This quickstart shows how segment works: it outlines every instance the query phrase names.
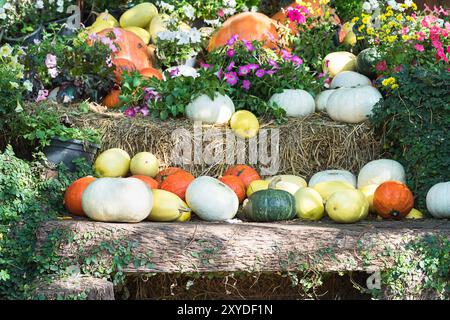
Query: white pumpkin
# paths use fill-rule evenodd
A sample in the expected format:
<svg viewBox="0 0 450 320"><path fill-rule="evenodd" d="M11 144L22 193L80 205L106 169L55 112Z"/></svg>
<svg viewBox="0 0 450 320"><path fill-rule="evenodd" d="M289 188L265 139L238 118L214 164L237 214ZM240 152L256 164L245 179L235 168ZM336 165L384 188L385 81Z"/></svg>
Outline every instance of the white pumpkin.
<svg viewBox="0 0 450 320"><path fill-rule="evenodd" d="M428 192L426 198L426 202L427 208L430 213L433 217L438 218L450 219L450 181L446 182L439 183L433 186Z"/></svg>
<svg viewBox="0 0 450 320"><path fill-rule="evenodd" d="M273 95L269 100L269 104L274 105L274 103L286 111L286 115L290 117L303 117L308 115L314 113L315 109L315 103L314 99L311 94L304 90L296 89L285 89L282 93L278 93Z"/></svg>
<svg viewBox="0 0 450 320"><path fill-rule="evenodd" d="M233 101L226 95L222 95L216 92L214 100L211 100L209 96L205 95L205 94L198 97L191 101L186 108L186 117L194 121L200 121L206 124L224 124L228 123L232 116L235 111L235 107Z"/></svg>
<svg viewBox="0 0 450 320"><path fill-rule="evenodd" d="M95 221L110 222L122 222L137 223L147 218L151 211L153 206L153 196L150 188L141 180L134 178L100 178L90 183L82 195L82 207L87 216Z"/></svg>
<svg viewBox="0 0 450 320"><path fill-rule="evenodd" d="M361 86L371 86L372 84L371 80L367 77L366 76L356 72L352 71L343 71L335 76L332 81L329 88L334 89L343 87L347 88Z"/></svg>
<svg viewBox="0 0 450 320"><path fill-rule="evenodd" d="M332 89L330 90L325 90L318 94L315 100L316 106L316 110L319 111L326 111L327 101L328 103L329 97L337 90Z"/></svg>
<svg viewBox="0 0 450 320"><path fill-rule="evenodd" d="M312 176L309 182L309 187L313 187L317 184L321 182L336 181L340 181L347 182L355 187L356 187L356 176L351 173L351 172L344 170L325 170L327 171L322 171L317 173Z"/></svg>
<svg viewBox="0 0 450 320"><path fill-rule="evenodd" d="M307 187L307 182L302 178L298 176L292 175L280 175L272 177L265 179L270 183L274 182L271 188L279 190L283 190L295 195L296 193L299 189Z"/></svg>
<svg viewBox="0 0 450 320"><path fill-rule="evenodd" d="M329 116L334 120L349 123L359 123L365 121L372 112L373 107L375 106L382 97L379 91L375 88L371 86L359 86L361 87L349 88L341 88L332 93L328 100L326 109Z"/></svg>
<svg viewBox="0 0 450 320"><path fill-rule="evenodd" d="M223 221L234 218L237 213L239 205L239 201L237 196L233 190L220 181L214 178L206 176L202 176L195 179L189 186L186 192L186 202L193 212L202 219L208 221Z"/></svg>
<svg viewBox="0 0 450 320"><path fill-rule="evenodd" d="M341 72L346 71L356 71L356 65L357 57L352 53L344 51L340 51L338 52L334 52L329 54L324 58L323 63L323 69L324 73L329 73L330 77L334 77Z"/></svg>
<svg viewBox="0 0 450 320"><path fill-rule="evenodd" d="M171 78L179 77L179 76L196 78L200 75L199 74L195 68L185 65L178 65L180 66L176 66L168 68L167 71L168 74L172 74Z"/></svg>
<svg viewBox="0 0 450 320"><path fill-rule="evenodd" d="M358 189L364 187L368 185L379 185L387 181L398 181L402 183L406 183L405 171L402 165L398 162L394 160L388 159L378 159L370 162L363 166L359 173L357 183Z"/></svg>

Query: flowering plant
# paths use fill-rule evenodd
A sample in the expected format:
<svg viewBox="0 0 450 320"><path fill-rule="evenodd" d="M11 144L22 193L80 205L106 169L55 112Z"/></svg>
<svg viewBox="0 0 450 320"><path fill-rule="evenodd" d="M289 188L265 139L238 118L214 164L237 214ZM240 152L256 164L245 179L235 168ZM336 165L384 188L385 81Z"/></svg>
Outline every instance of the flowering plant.
<svg viewBox="0 0 450 320"><path fill-rule="evenodd" d="M67 7L73 4L76 4L76 1L70 0L39 0L35 1L29 0L6 0L0 1L0 28L4 36L6 34L10 37L18 36L32 32L39 24L49 22L60 18L66 16L66 11Z"/></svg>
<svg viewBox="0 0 450 320"><path fill-rule="evenodd" d="M366 41L369 45L377 48L381 58L376 67L378 73L387 76L382 82L382 86L394 89L398 87L394 74L400 71L406 65L419 66L431 69L449 69L450 46L449 37L450 28L449 11L441 8L429 9L419 12L415 3L410 0L400 3L389 0L385 5L374 0L363 3L364 14L353 19L358 29L359 35L358 39Z"/></svg>
<svg viewBox="0 0 450 320"><path fill-rule="evenodd" d="M8 120L10 115L22 111L22 99L23 95L32 90L33 86L31 82L24 79L24 66L19 61L23 58L24 52L21 48L12 48L9 44L5 44L0 49L0 128L2 128Z"/></svg>
<svg viewBox="0 0 450 320"><path fill-rule="evenodd" d="M277 119L283 118L284 114L280 108L270 106L266 103L273 94L281 92L285 89L303 89L309 91L314 95L319 92L324 80L316 73L312 72L304 64L301 58L283 49L277 54L272 50L263 47L264 42L239 40L237 35L233 35L228 41L227 45L212 52L208 57L208 63L205 67L214 69L220 79L224 79L231 88L231 94L237 109L245 109L250 110L259 115L263 115L269 113Z"/></svg>
<svg viewBox="0 0 450 320"><path fill-rule="evenodd" d="M83 39L73 36L60 36L56 34L45 33L42 41L37 41L26 49L27 54L24 60L25 70L29 77L34 82L35 86L34 96L37 102L46 100L50 90L57 87L64 88L70 87L74 91L73 98L89 98L95 101L99 101L110 89L113 86L115 78L114 73L115 68L109 58L113 49L118 50L112 44L112 40L108 37L104 37L103 41L95 41L90 45Z"/></svg>

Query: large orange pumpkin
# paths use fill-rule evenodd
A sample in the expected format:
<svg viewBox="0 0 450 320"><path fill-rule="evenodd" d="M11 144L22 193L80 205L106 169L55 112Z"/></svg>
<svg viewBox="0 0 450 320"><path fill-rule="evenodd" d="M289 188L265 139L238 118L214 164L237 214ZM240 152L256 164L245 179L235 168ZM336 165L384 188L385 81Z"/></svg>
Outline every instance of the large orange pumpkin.
<svg viewBox="0 0 450 320"><path fill-rule="evenodd" d="M141 38L134 33L120 28L110 28L102 31L97 34L100 36L111 36L114 43L118 48L118 51L113 54L113 59L125 59L133 62L137 70L141 70L152 66L150 58L148 52L147 45L143 42Z"/></svg>
<svg viewBox="0 0 450 320"><path fill-rule="evenodd" d="M373 205L377 214L382 217L388 219L400 219L406 216L414 208L414 199L413 194L409 188L403 183L396 181L388 181L381 184L375 191L373 199Z"/></svg>
<svg viewBox="0 0 450 320"><path fill-rule="evenodd" d="M158 70L152 67L148 67L139 71L140 74L145 78L149 78L154 77L160 80L163 80L163 76L162 73Z"/></svg>
<svg viewBox="0 0 450 320"><path fill-rule="evenodd" d="M237 165L229 167L225 172L224 175L225 176L231 175L236 176L241 179L241 180L244 184L246 189L254 180L261 180L261 178L257 171L251 167L247 165Z"/></svg>
<svg viewBox="0 0 450 320"><path fill-rule="evenodd" d="M120 87L116 86L118 87L114 87L108 95L103 98L102 104L107 107L110 108L114 108L119 106L121 101L120 102L120 98L121 92Z"/></svg>
<svg viewBox="0 0 450 320"><path fill-rule="evenodd" d="M236 176L230 175L226 176L223 176L218 179L225 184L233 190L236 194L238 198L240 203L241 203L245 200L246 196L246 189L244 184L240 178Z"/></svg>
<svg viewBox="0 0 450 320"><path fill-rule="evenodd" d="M82 196L83 192L88 186L92 182L97 179L96 178L89 176L78 179L72 183L67 189L64 196L64 204L67 210L72 214L78 216L86 216L82 208Z"/></svg>
<svg viewBox="0 0 450 320"><path fill-rule="evenodd" d="M166 177L160 184L159 189L165 190L173 193L180 197L184 202L185 198L186 191L190 184L195 178L192 174L183 171L179 171Z"/></svg>
<svg viewBox="0 0 450 320"><path fill-rule="evenodd" d="M179 172L183 172L187 173L188 172L180 168L174 167L169 167L166 169L162 170L155 176L155 180L160 184L169 176L175 173Z"/></svg>
<svg viewBox="0 0 450 320"><path fill-rule="evenodd" d="M157 189L159 185L157 181L154 179L150 177L142 175L132 175L134 176L130 176L130 178L135 178L140 180L144 182L152 189Z"/></svg>
<svg viewBox="0 0 450 320"><path fill-rule="evenodd" d="M208 52L212 50L226 45L228 41L233 35L237 34L240 40L246 40L251 41L255 40L262 41L266 41L265 45L266 47L275 49L277 48L276 41L280 39L277 31L277 27L283 27L274 20L261 13L255 12L244 12L235 15L227 19L221 28L211 37L208 48Z"/></svg>
<svg viewBox="0 0 450 320"><path fill-rule="evenodd" d="M114 71L116 78L116 79L119 84L122 80L122 76L125 71L129 72L130 73L136 70L136 68L135 64L131 61L127 59L121 58L117 58L112 61L115 66L115 71Z"/></svg>

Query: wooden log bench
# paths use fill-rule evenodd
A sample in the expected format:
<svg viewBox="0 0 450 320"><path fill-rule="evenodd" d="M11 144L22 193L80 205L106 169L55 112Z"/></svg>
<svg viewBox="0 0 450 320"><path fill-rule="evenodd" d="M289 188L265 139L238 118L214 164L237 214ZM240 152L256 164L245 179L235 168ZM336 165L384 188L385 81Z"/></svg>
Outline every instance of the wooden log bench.
<svg viewBox="0 0 450 320"><path fill-rule="evenodd" d="M249 223L245 222L225 223L192 222L186 223L151 223L147 222L135 224L100 223L81 219L46 222L37 233L38 246L45 242L49 234L57 230L71 233L73 237L72 241L62 243L58 248L58 255L75 264L98 247L100 243L134 243L131 253L135 256L145 256L149 263L138 266L131 263L122 271L131 275L151 273L240 272L264 272L297 271L312 269L321 272L350 272L357 271L372 272L385 270L393 266L395 254L407 250L408 243L416 239L431 235L442 235L450 238L450 221L429 219L417 221L370 221L347 225L340 225L327 220L316 223L299 222L299 221L276 223ZM100 254L100 258L111 259L111 251L95 251Z"/></svg>

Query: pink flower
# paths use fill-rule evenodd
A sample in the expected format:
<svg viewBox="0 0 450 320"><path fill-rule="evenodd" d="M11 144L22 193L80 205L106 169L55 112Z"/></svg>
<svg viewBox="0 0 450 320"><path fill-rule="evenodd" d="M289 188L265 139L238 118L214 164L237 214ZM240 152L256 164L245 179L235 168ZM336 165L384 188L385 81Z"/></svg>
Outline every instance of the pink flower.
<svg viewBox="0 0 450 320"><path fill-rule="evenodd" d="M226 71L230 71L234 68L235 64L235 62L233 61L227 66Z"/></svg>
<svg viewBox="0 0 450 320"><path fill-rule="evenodd" d="M245 76L249 74L251 70L250 69L248 65L244 65L246 66L240 66L238 72L239 76Z"/></svg>
<svg viewBox="0 0 450 320"><path fill-rule="evenodd" d="M258 69L255 74L258 78L259 78L263 77L266 73L267 72L263 69Z"/></svg>
<svg viewBox="0 0 450 320"><path fill-rule="evenodd" d="M399 65L395 67L393 71L395 72L393 73L398 73L402 71L403 70L403 66L401 65Z"/></svg>
<svg viewBox="0 0 450 320"><path fill-rule="evenodd" d="M286 60L290 60L292 58L292 54L286 50L284 49L281 50L282 56L282 58Z"/></svg>
<svg viewBox="0 0 450 320"><path fill-rule="evenodd" d="M247 66L250 70L254 70L253 71L258 69L260 66L259 64L248 64Z"/></svg>
<svg viewBox="0 0 450 320"><path fill-rule="evenodd" d="M47 54L45 61L45 65L50 69L51 68L56 68L57 64L57 57L55 55L51 54Z"/></svg>
<svg viewBox="0 0 450 320"><path fill-rule="evenodd" d="M409 28L410 27L407 26L403 27L402 31L400 32L405 35L409 33Z"/></svg>
<svg viewBox="0 0 450 320"><path fill-rule="evenodd" d="M378 63L377 63L376 67L376 71L381 72L382 72L386 71L388 67L387 66L387 62L384 60L382 61Z"/></svg>
<svg viewBox="0 0 450 320"><path fill-rule="evenodd" d="M56 78L59 74L59 73L57 69L58 68L51 68L47 70L49 71L48 72L52 79L53 77L53 79Z"/></svg>
<svg viewBox="0 0 450 320"><path fill-rule="evenodd" d="M278 72L277 71L276 69L271 69L273 70L266 71L266 74L271 75L273 75Z"/></svg>
<svg viewBox="0 0 450 320"><path fill-rule="evenodd" d="M175 68L169 71L169 73L170 77L173 78L175 77L180 73L179 68Z"/></svg>
<svg viewBox="0 0 450 320"><path fill-rule="evenodd" d="M140 113L145 117L149 115L150 113L150 111L148 107L144 107L140 109Z"/></svg>
<svg viewBox="0 0 450 320"><path fill-rule="evenodd" d="M232 49L228 49L226 53L228 57L233 57L235 55L235 51Z"/></svg>
<svg viewBox="0 0 450 320"><path fill-rule="evenodd" d="M303 64L303 60L299 57L294 55L292 58L292 63L296 64L297 65L301 65Z"/></svg>
<svg viewBox="0 0 450 320"><path fill-rule="evenodd" d="M200 67L205 68L203 69L207 69L211 68L211 65L208 64L202 61L200 63Z"/></svg>
<svg viewBox="0 0 450 320"><path fill-rule="evenodd" d="M35 101L38 102L40 102L46 100L48 96L49 92L50 91L43 89L45 90L39 90L38 95L38 96Z"/></svg>
<svg viewBox="0 0 450 320"><path fill-rule="evenodd" d="M112 59L110 56L108 58L107 56L105 63L106 61L106 65L110 68L113 66Z"/></svg>
<svg viewBox="0 0 450 320"><path fill-rule="evenodd" d="M416 36L417 35L419 36L418 41L423 41L425 38L425 34L422 32L416 32Z"/></svg>
<svg viewBox="0 0 450 320"><path fill-rule="evenodd" d="M130 108L126 109L124 113L126 115L124 116L130 117L134 117L136 116L136 112L135 108Z"/></svg>
<svg viewBox="0 0 450 320"><path fill-rule="evenodd" d="M414 44L416 45L414 46L417 51L422 52L425 50L423 45L416 43L418 44Z"/></svg>
<svg viewBox="0 0 450 320"><path fill-rule="evenodd" d="M279 67L277 62L271 59L270 58L268 62L269 64L269 65L275 68L278 68Z"/></svg>
<svg viewBox="0 0 450 320"><path fill-rule="evenodd" d="M236 72L229 72L225 74L225 78L228 84L231 84L229 85L234 86L238 81L238 76Z"/></svg>
<svg viewBox="0 0 450 320"><path fill-rule="evenodd" d="M235 34L231 36L229 40L228 38L227 45L230 46L234 45L234 43L238 40L239 36L236 34Z"/></svg>
<svg viewBox="0 0 450 320"><path fill-rule="evenodd" d="M223 9L219 9L218 13L217 13L219 17L224 17L225 14Z"/></svg>
<svg viewBox="0 0 450 320"><path fill-rule="evenodd" d="M223 76L223 72L222 68L220 68L217 73L217 78L220 80L222 80Z"/></svg>
<svg viewBox="0 0 450 320"><path fill-rule="evenodd" d="M243 83L242 87L247 91L251 88L250 87L251 84L249 80L244 80Z"/></svg>
<svg viewBox="0 0 450 320"><path fill-rule="evenodd" d="M251 52L255 50L254 46L253 45L250 41L244 40L243 41L243 42L248 51L250 51Z"/></svg>
<svg viewBox="0 0 450 320"><path fill-rule="evenodd" d="M299 24L302 24L306 22L306 15L310 13L309 12L305 7L299 6L294 7L296 8L290 7L286 10L286 15L289 19L291 22L295 22Z"/></svg>

